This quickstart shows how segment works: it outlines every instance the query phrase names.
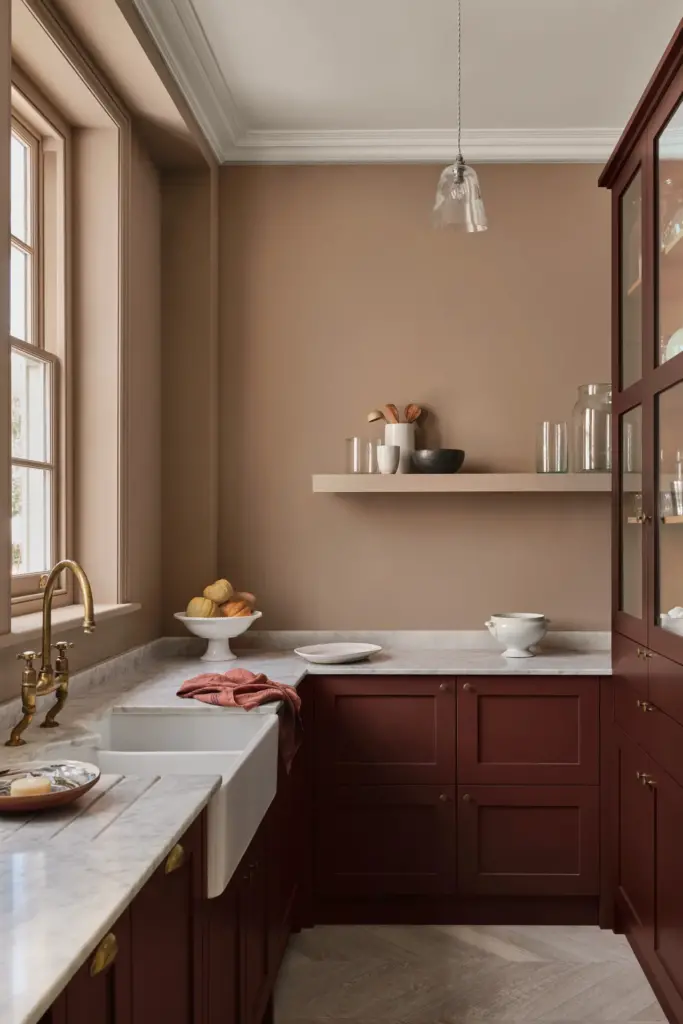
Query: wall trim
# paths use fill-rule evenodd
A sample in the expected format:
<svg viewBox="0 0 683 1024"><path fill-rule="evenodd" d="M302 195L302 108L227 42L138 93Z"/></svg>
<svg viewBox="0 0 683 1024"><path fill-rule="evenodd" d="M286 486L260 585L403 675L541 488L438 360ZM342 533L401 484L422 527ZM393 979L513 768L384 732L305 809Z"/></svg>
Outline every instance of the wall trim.
<svg viewBox="0 0 683 1024"><path fill-rule="evenodd" d="M338 130L296 130L250 129L244 123L228 82L218 62L191 0L132 0L215 155L221 163L284 163L451 162L457 150L456 129ZM609 158L620 136L620 128L576 128L562 129L478 129L463 133L463 145L468 159L479 162L591 162L602 164Z"/></svg>
<svg viewBox="0 0 683 1024"><path fill-rule="evenodd" d="M224 163L281 163L355 162L450 163L457 153L457 134L455 130L399 129L386 131L293 131L249 130L220 154ZM467 159L477 162L589 162L602 163L610 154L619 135L619 130L578 128L561 130L545 129L476 129L463 132L463 149Z"/></svg>
<svg viewBox="0 0 683 1024"><path fill-rule="evenodd" d="M198 124L217 158L231 147L242 131L237 106L192 4L178 0L134 0L141 17L183 94Z"/></svg>

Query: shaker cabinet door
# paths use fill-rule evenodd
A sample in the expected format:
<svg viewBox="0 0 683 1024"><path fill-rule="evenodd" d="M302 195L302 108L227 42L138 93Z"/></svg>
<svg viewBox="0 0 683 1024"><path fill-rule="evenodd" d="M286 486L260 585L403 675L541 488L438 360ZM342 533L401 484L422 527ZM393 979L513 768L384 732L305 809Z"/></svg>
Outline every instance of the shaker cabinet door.
<svg viewBox="0 0 683 1024"><path fill-rule="evenodd" d="M649 794L656 802L656 847L655 876L656 882L654 947L656 956L680 996L683 997L683 885L681 877L681 860L683 848L683 788L655 765L653 771L654 794Z"/></svg>
<svg viewBox="0 0 683 1024"><path fill-rule="evenodd" d="M535 785L540 784L597 784L599 772L598 749L598 709L599 681L589 677L527 677L516 679L505 677L473 677L469 680L458 679L458 782L469 784Z"/></svg>
<svg viewBox="0 0 683 1024"><path fill-rule="evenodd" d="M330 783L340 785L449 785L455 782L455 679L449 678L355 676L315 678L315 731L314 736L321 800L325 799L325 789Z"/></svg>
<svg viewBox="0 0 683 1024"><path fill-rule="evenodd" d="M387 896L452 893L455 889L455 841L456 815L454 787L408 786L354 786L331 789L327 803L317 809L315 862L316 890L320 897L382 897Z"/></svg>
<svg viewBox="0 0 683 1024"><path fill-rule="evenodd" d="M118 920L108 935L104 937L69 983L51 1009L49 1018L50 1024L130 1024L132 1017L131 985L130 912L128 908Z"/></svg>
<svg viewBox="0 0 683 1024"><path fill-rule="evenodd" d="M643 951L652 949L654 920L655 823L653 795L649 786L643 784L643 775L646 781L653 776L653 765L649 755L619 729L615 729L617 802L616 811L616 875L617 897L625 930Z"/></svg>
<svg viewBox="0 0 683 1024"><path fill-rule="evenodd" d="M203 891L203 821L199 818L171 851L131 905L132 1005L131 1024L146 1024L151 1021L162 1021L166 1024L181 1024L200 1019L202 1000L200 981L202 969L199 912Z"/></svg>
<svg viewBox="0 0 683 1024"><path fill-rule="evenodd" d="M459 890L466 895L492 894L507 895L592 895L598 893L599 835L599 790L593 786L459 786L458 791L458 866Z"/></svg>

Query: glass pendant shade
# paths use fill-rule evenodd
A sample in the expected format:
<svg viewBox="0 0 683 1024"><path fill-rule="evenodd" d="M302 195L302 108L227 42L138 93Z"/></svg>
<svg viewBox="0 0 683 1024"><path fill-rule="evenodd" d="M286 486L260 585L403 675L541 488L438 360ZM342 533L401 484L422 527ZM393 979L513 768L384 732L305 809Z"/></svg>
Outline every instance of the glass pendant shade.
<svg viewBox="0 0 683 1024"><path fill-rule="evenodd" d="M456 227L468 232L479 232L487 230L488 226L477 173L460 158L456 162L444 169L439 180L433 214L434 225L440 227Z"/></svg>

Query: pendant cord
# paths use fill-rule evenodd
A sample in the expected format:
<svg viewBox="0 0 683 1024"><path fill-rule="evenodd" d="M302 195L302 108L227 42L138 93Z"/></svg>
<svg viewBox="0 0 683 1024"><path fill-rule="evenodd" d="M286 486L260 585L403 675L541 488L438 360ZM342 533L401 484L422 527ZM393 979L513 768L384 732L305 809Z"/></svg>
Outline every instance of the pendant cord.
<svg viewBox="0 0 683 1024"><path fill-rule="evenodd" d="M461 62L462 42L462 21L461 0L458 0L457 42L457 138L458 160L459 164L463 162L461 147L461 104L462 82Z"/></svg>

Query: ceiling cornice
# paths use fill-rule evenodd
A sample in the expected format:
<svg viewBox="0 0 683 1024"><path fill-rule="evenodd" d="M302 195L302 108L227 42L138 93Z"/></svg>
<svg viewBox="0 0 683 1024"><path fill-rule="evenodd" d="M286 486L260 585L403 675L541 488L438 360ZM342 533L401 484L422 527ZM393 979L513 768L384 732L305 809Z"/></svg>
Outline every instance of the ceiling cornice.
<svg viewBox="0 0 683 1024"><path fill-rule="evenodd" d="M213 52L191 0L134 0L143 20L183 93L218 160L222 163L331 163L412 162L447 163L453 160L457 150L456 130L405 129L369 131L321 130L316 131L251 129L244 125L229 86ZM468 160L475 162L606 162L620 136L619 129L566 129L463 130L463 149Z"/></svg>
<svg viewBox="0 0 683 1024"><path fill-rule="evenodd" d="M288 131L250 130L235 138L231 146L219 155L223 163L405 162L451 162L457 151L457 133L453 130L415 130L384 131ZM520 130L463 130L462 144L466 159L475 162L588 162L603 163L610 155L619 137L619 131L610 129Z"/></svg>
<svg viewBox="0 0 683 1024"><path fill-rule="evenodd" d="M134 0L141 17L173 76L176 80L217 159L223 160L222 154L229 150L241 133L239 114L231 92L202 27L193 5L185 0Z"/></svg>

